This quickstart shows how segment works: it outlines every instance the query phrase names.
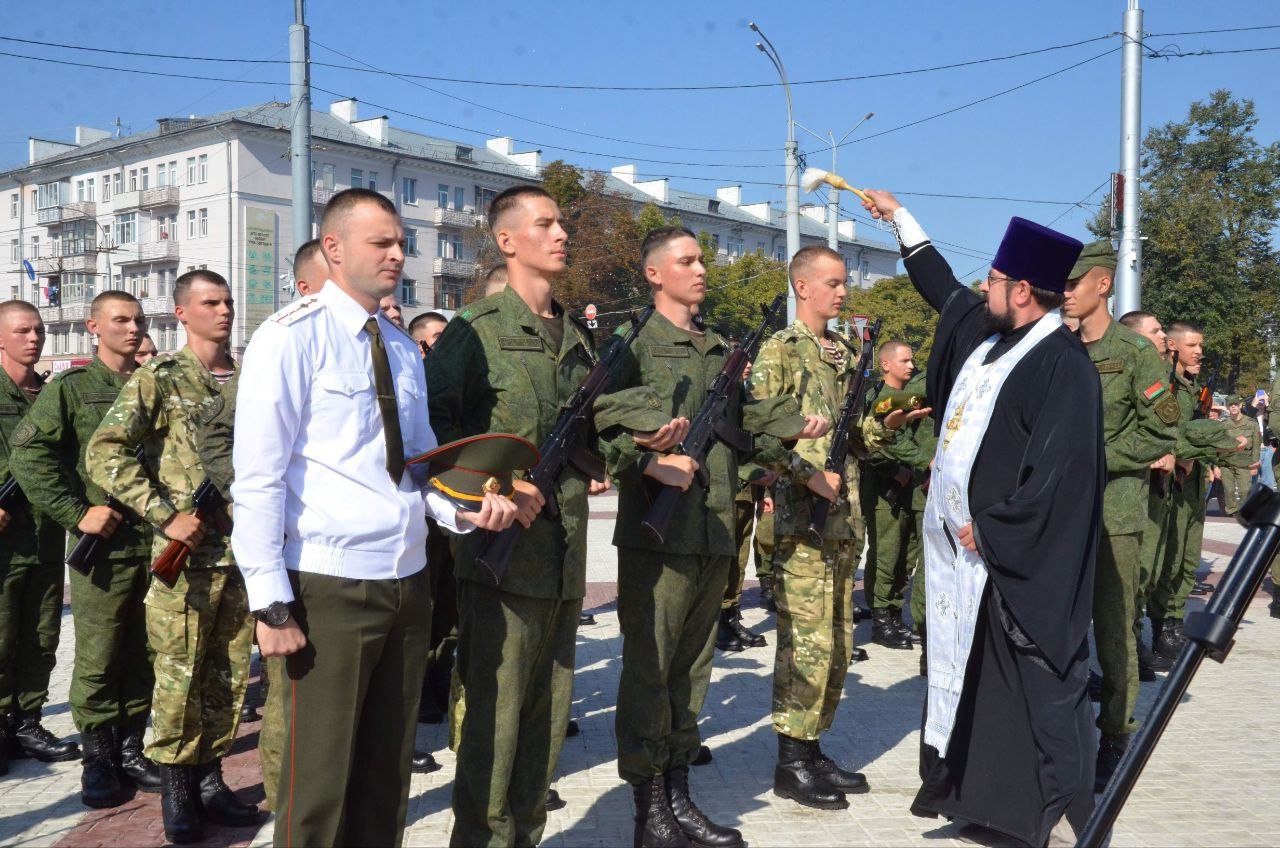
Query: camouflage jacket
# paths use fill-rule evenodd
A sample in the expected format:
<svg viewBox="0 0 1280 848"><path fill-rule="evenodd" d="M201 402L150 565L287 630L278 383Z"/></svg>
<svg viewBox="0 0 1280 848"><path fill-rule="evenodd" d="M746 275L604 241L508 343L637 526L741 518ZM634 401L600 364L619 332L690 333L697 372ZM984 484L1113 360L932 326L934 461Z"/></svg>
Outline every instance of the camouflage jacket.
<svg viewBox="0 0 1280 848"><path fill-rule="evenodd" d="M77 539L82 535L76 526L91 506L104 505L107 494L89 479L85 466L85 452L90 439L129 378L112 370L96 358L91 363L64 371L40 393L14 439L11 448L11 468L33 506L56 521ZM151 555L152 529L131 513L126 513L122 522L101 548L107 560L136 560Z"/></svg>
<svg viewBox="0 0 1280 848"><path fill-rule="evenodd" d="M176 514L192 510L194 492L206 477L200 446L206 424L224 409L223 389L188 347L176 353L157 356L139 368L129 380L89 441L85 463L90 480L157 529ZM192 553L188 568L204 568L234 564L229 538L208 526L203 540ZM158 556L169 542L162 532L154 534L153 556ZM139 444L143 449L143 463L139 463L134 453Z"/></svg>
<svg viewBox="0 0 1280 848"><path fill-rule="evenodd" d="M620 547L693 555L736 555L734 498L740 490L739 459L749 459L766 466L779 463L785 455L778 437L793 435L805 426L797 404L788 398L773 398L760 403L747 395L740 383L729 405L732 424L758 436L750 455L743 457L719 440L714 443L703 465L710 483L705 487L695 481L678 502L662 544L641 523L649 507L649 494L658 485L642 471L657 455L636 446L630 430L620 426L603 431L610 474L618 481L619 507L613 542ZM621 355L610 386L615 392L642 385L650 387L667 406L662 412L668 419L681 416L694 419L731 351L728 342L712 330L699 337L678 328L656 311L640 332L630 349ZM618 335L610 343L621 343Z"/></svg>
<svg viewBox="0 0 1280 848"><path fill-rule="evenodd" d="M0 533L0 565L7 562L18 563L59 562L65 553L65 535L57 524L27 503L10 517L10 521ZM6 482L11 476L10 460L11 440L15 432L21 436L22 422L33 404L28 394L15 384L6 371L0 368L0 483Z"/></svg>
<svg viewBox="0 0 1280 848"><path fill-rule="evenodd" d="M1108 474L1103 503L1103 527L1107 534L1139 533L1145 528L1150 464L1176 448L1179 409L1168 384L1169 370L1149 340L1116 321L1111 321L1102 338L1085 346L1099 374L1103 400L1103 433Z"/></svg>
<svg viewBox="0 0 1280 848"><path fill-rule="evenodd" d="M757 398L784 395L797 399L802 414L821 415L835 424L856 365L847 347L838 341L834 355L824 349L816 335L802 322L798 320L765 341L755 362L752 375L752 391ZM775 490L775 528L778 535L803 536L808 525L810 496L807 483L810 477L824 468L834 434L830 432L821 438L797 442L779 466L780 481ZM827 539L846 539L862 536L858 466L851 460L845 466L842 496L830 511L826 528Z"/></svg>
<svg viewBox="0 0 1280 848"><path fill-rule="evenodd" d="M441 444L476 434L499 432L515 434L539 446L553 429L560 412L596 360L591 332L561 309L564 339L558 350L549 331L514 289L509 288L465 307L451 321L425 361L431 426ZM572 466L561 475L558 488L559 518L552 520L544 509L529 529L522 531L511 556L511 567L502 583L502 590L527 597L575 599L585 595L585 558L588 478ZM484 579L474 558L486 534L473 532L456 539L454 570L458 579Z"/></svg>
<svg viewBox="0 0 1280 848"><path fill-rule="evenodd" d="M1242 435L1247 440L1245 448L1240 451L1223 455L1218 462L1220 466L1243 469L1259 461L1261 442L1257 420L1246 415L1242 414L1239 420L1232 420L1229 416L1225 422L1227 431L1234 438Z"/></svg>
<svg viewBox="0 0 1280 848"><path fill-rule="evenodd" d="M869 415L864 418L864 438L869 451L862 483L863 508L889 509L899 506L921 511L925 508L927 496L923 484L928 477L936 449L933 418L929 416L906 424L891 439L883 440L877 449L872 449L874 440L866 438L867 429L865 423L874 419ZM918 391L922 396L925 391L925 372L919 372L904 387L904 391ZM894 478L903 466L911 470L911 477L905 486L899 486ZM868 408L895 391L884 385L869 401ZM886 498L892 489L896 498L892 504Z"/></svg>

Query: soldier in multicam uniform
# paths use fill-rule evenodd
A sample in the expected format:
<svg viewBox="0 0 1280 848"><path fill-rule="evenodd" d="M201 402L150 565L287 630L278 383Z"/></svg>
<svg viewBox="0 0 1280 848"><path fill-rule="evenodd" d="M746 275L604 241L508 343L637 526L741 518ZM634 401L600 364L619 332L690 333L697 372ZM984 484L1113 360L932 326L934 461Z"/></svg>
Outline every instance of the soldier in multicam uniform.
<svg viewBox="0 0 1280 848"><path fill-rule="evenodd" d="M119 806L129 798L123 782L152 793L160 790L159 769L142 755L143 738L150 710L154 677L146 630L144 599L148 584L152 532L133 517L107 504L106 494L89 480L84 466L87 442L137 366L135 355L147 326L140 303L129 293L111 290L99 294L92 302L86 326L98 340L96 357L87 365L64 370L37 398L12 446L10 467L32 506L62 525L77 540L85 533L103 537L88 573L70 569L71 602L75 612L75 656L69 698L71 712L84 744L81 802L95 808Z"/></svg>
<svg viewBox="0 0 1280 848"><path fill-rule="evenodd" d="M852 603L853 576L862 547L864 530L859 502L859 477L856 463L849 463L842 474L823 470L831 440L829 436L797 444L786 457L775 503L777 636L773 689L773 726L780 744L773 789L775 794L818 809L842 809L848 806L846 795L870 790L864 775L844 770L820 749L819 736L831 726L843 687L853 645L854 613ZM836 420L855 367L847 341L825 328L838 315L846 294L846 272L842 257L824 246L809 246L798 252L789 266L789 278L796 297L796 322L764 342L755 364L752 388L756 398L784 395L796 398L802 413ZM832 501L821 548L815 547L806 535L812 494Z"/></svg>
<svg viewBox="0 0 1280 848"><path fill-rule="evenodd" d="M0 774L7 773L9 757L30 757L45 762L66 761L80 757L80 748L71 740L58 740L41 724L41 710L46 701L59 638L62 608L64 534L57 523L21 504L22 498L11 512L0 506ZM9 440L30 427L21 423L45 382L34 369L44 345L45 329L37 308L24 301L0 302L0 474L0 485L9 481Z"/></svg>
<svg viewBox="0 0 1280 848"><path fill-rule="evenodd" d="M163 819L167 839L187 843L203 836L201 818L232 825L256 823L258 808L240 803L222 780L221 760L230 750L247 684L252 631L243 580L234 564L229 546L230 512L201 519L189 514L195 489L207 478L216 481L218 459L208 466L201 446L216 430L229 439L229 428L216 427L233 401L226 396L236 369L226 350L233 312L230 288L220 274L201 269L180 276L174 286L175 314L187 329L188 345L176 354L158 356L134 373L92 437L85 458L90 480L156 529L152 556L158 556L171 539L192 548L189 562L172 589L154 580L145 600L148 640L155 655L155 689L152 702L153 738L145 753L161 766ZM142 463L134 452L142 446Z"/></svg>
<svg viewBox="0 0 1280 848"><path fill-rule="evenodd" d="M619 620L623 638L623 659L615 722L619 774L632 788L635 805L635 845L740 846L741 833L708 820L691 799L687 770L701 747L697 721L710 681L716 619L725 590L730 561L736 554L733 500L738 489L737 451L718 441L704 459L708 486L693 482L697 464L692 457L637 445L628 432L602 428L610 470L619 487L619 515L613 536L619 559ZM664 403L663 412L686 420L695 417L731 351L728 341L694 322L694 313L705 297L706 272L697 238L683 227L662 227L648 233L641 249L641 266L654 295L655 312L615 369L614 389L649 386ZM785 457L778 438L816 438L829 426L825 419L801 416L794 398L754 401L732 386L726 424L759 434L751 459L762 465L774 465ZM661 541L642 525L654 482L683 490Z"/></svg>
<svg viewBox="0 0 1280 848"><path fill-rule="evenodd" d="M1246 440L1243 449L1225 456L1220 463L1222 482L1226 500L1224 505L1226 516L1235 516L1241 503L1249 492L1252 482L1252 475L1259 469L1261 441L1257 420L1243 414L1243 400L1238 394L1227 398L1228 416L1226 420L1227 431L1234 437L1242 437Z"/></svg>
<svg viewBox="0 0 1280 848"><path fill-rule="evenodd" d="M1079 334L1101 379L1107 476L1103 499L1103 525L1096 562L1093 617L1097 658L1102 671L1100 713L1097 722L1101 735L1095 775L1095 791L1103 791L1137 726L1134 716L1139 686L1137 641L1133 631L1151 469L1172 471L1178 408L1167 381L1167 368L1148 339L1112 319L1106 304L1112 290L1117 258L1109 240L1099 240L1085 246L1068 277L1062 314L1080 320Z"/></svg>
<svg viewBox="0 0 1280 848"><path fill-rule="evenodd" d="M734 501L737 554L731 563L716 634L716 649L729 652L739 652L748 647L766 647L766 636L753 632L742 624L741 597L747 568L754 555L757 577L761 581L762 595L773 579L763 563L771 563L773 544L772 487L777 473L749 462L739 466L739 489Z"/></svg>

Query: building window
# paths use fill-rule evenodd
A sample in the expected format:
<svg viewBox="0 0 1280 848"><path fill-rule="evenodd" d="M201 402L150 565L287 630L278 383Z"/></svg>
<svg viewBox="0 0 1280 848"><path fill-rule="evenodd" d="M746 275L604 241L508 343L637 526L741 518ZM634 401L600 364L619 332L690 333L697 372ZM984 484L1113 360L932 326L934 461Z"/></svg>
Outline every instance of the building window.
<svg viewBox="0 0 1280 848"><path fill-rule="evenodd" d="M138 169L130 169L128 173L128 191L137 191L139 187L138 182Z"/></svg>
<svg viewBox="0 0 1280 848"><path fill-rule="evenodd" d="M196 214L195 210L188 210L187 215L187 238L196 238Z"/></svg>
<svg viewBox="0 0 1280 848"><path fill-rule="evenodd" d="M352 168L350 174L350 186L353 188L364 188L364 174L362 169Z"/></svg>
<svg viewBox="0 0 1280 848"><path fill-rule="evenodd" d="M91 177L86 180L86 200L89 202L96 202L96 179Z"/></svg>
<svg viewBox="0 0 1280 848"><path fill-rule="evenodd" d="M202 154L197 157L198 179L198 183L206 183L208 178L208 154Z"/></svg>
<svg viewBox="0 0 1280 848"><path fill-rule="evenodd" d="M454 187L454 209L460 211L464 210L465 202L465 189L462 187Z"/></svg>
<svg viewBox="0 0 1280 848"><path fill-rule="evenodd" d="M186 161L187 173L187 184L190 185L195 184L197 180L197 174L196 157L188 157Z"/></svg>
<svg viewBox="0 0 1280 848"><path fill-rule="evenodd" d="M367 188L372 191L378 191L378 172L374 171L369 171L368 173Z"/></svg>
<svg viewBox="0 0 1280 848"><path fill-rule="evenodd" d="M414 256L418 255L418 247L417 230L413 228L405 228L405 254Z"/></svg>
<svg viewBox="0 0 1280 848"><path fill-rule="evenodd" d="M150 188L150 171L149 167L142 167L140 170L140 190L146 190Z"/></svg>
<svg viewBox="0 0 1280 848"><path fill-rule="evenodd" d="M20 261L20 243L18 239L15 238L10 241L11 247L11 262L16 263Z"/></svg>
<svg viewBox="0 0 1280 848"><path fill-rule="evenodd" d="M208 212L207 208L202 208L198 210L197 220L198 218L198 228L200 237L207 237L208 233Z"/></svg>
<svg viewBox="0 0 1280 848"><path fill-rule="evenodd" d="M446 209L449 207L449 201L450 197L449 186L444 184L439 184L438 187L438 200L437 200L439 208Z"/></svg>
<svg viewBox="0 0 1280 848"><path fill-rule="evenodd" d="M462 237L459 235L438 234L437 257L447 259L461 259L462 255Z"/></svg>
<svg viewBox="0 0 1280 848"><path fill-rule="evenodd" d="M160 269L157 275L157 282L155 296L163 298L168 296L171 292L173 283L176 278L176 268L169 268L167 269Z"/></svg>
<svg viewBox="0 0 1280 848"><path fill-rule="evenodd" d="M170 215L166 216L161 216L156 220L157 226L157 239L162 241L176 238L176 215Z"/></svg>
<svg viewBox="0 0 1280 848"><path fill-rule="evenodd" d="M115 224L115 241L117 245L122 245L135 243L137 239L137 213L131 212L116 216Z"/></svg>
<svg viewBox="0 0 1280 848"><path fill-rule="evenodd" d="M435 287L435 297L434 308L455 310L461 307L463 287L463 281L451 279L439 279Z"/></svg>
<svg viewBox="0 0 1280 848"><path fill-rule="evenodd" d="M10 211L10 218L16 218L19 216L20 200L20 195L16 193L11 194Z"/></svg>
<svg viewBox="0 0 1280 848"><path fill-rule="evenodd" d="M475 186L475 208L478 213L486 213L491 203L496 196L496 190Z"/></svg>
<svg viewBox="0 0 1280 848"><path fill-rule="evenodd" d="M416 179L407 177L403 179L402 202L411 205L417 205L416 184Z"/></svg>
<svg viewBox="0 0 1280 848"><path fill-rule="evenodd" d="M409 306L417 305L416 285L416 281L407 277L402 277L400 288L400 295L399 299L402 305Z"/></svg>
<svg viewBox="0 0 1280 848"><path fill-rule="evenodd" d="M34 193L37 209L45 209L59 206L66 198L66 193L63 188L63 184L58 182L40 184Z"/></svg>
<svg viewBox="0 0 1280 848"><path fill-rule="evenodd" d="M113 176L112 180L113 184L113 193L119 195L123 190L123 172L116 172Z"/></svg>
<svg viewBox="0 0 1280 848"><path fill-rule="evenodd" d="M158 163L157 168L157 187L163 188L172 185L177 186L177 160L166 163Z"/></svg>
<svg viewBox="0 0 1280 848"><path fill-rule="evenodd" d="M316 187L328 190L333 190L335 181L335 166L331 164L320 164L320 171L318 175L313 171L313 182Z"/></svg>
<svg viewBox="0 0 1280 848"><path fill-rule="evenodd" d="M85 193L85 180L81 179L76 181L76 199L78 202L82 202L86 200Z"/></svg>
<svg viewBox="0 0 1280 848"><path fill-rule="evenodd" d="M40 243L39 236L32 235L31 240L31 244L30 259L40 259Z"/></svg>
<svg viewBox="0 0 1280 848"><path fill-rule="evenodd" d="M730 235L726 241L728 255L733 258L741 257L745 251L745 243L743 238Z"/></svg>

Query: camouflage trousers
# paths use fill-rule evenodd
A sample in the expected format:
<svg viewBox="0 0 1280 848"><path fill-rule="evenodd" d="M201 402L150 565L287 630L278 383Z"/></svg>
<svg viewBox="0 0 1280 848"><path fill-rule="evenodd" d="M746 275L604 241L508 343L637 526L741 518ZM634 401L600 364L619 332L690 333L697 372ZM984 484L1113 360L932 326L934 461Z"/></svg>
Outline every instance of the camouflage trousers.
<svg viewBox="0 0 1280 848"><path fill-rule="evenodd" d="M33 563L11 561L8 551L0 550L0 715L16 712L39 713L47 699L50 676L55 664L61 624L64 565L60 562ZM8 543L0 535L0 547Z"/></svg>
<svg viewBox="0 0 1280 848"><path fill-rule="evenodd" d="M104 561L98 562L87 576L73 569L69 571L71 603L74 614L75 657L68 701L77 728L82 734L104 726L144 727L149 713L154 685L154 657L148 645L144 600L148 590L149 572L146 559Z"/></svg>
<svg viewBox="0 0 1280 848"><path fill-rule="evenodd" d="M1226 515L1233 516L1237 513L1240 505L1248 494L1252 485L1253 473L1247 468L1238 468L1223 466L1221 470L1221 480L1225 497L1224 508Z"/></svg>
<svg viewBox="0 0 1280 848"><path fill-rule="evenodd" d="M1093 608L1093 623L1097 656L1102 675L1100 709L1097 724L1102 733L1125 736L1138 728L1133 718L1139 689L1136 640L1132 627L1136 612L1135 601L1140 580L1142 533L1104 534L1100 536L1096 562Z"/></svg>
<svg viewBox="0 0 1280 848"><path fill-rule="evenodd" d="M1165 520L1163 547L1161 554L1160 573L1153 576L1153 584L1148 600L1148 614L1153 620L1166 619L1181 621L1184 617L1187 600L1194 585L1201 558L1205 511L1206 510L1204 474L1196 474L1187 478L1181 491L1175 491Z"/></svg>
<svg viewBox="0 0 1280 848"><path fill-rule="evenodd" d="M874 509L865 516L868 536L868 564L864 576L864 593L871 609L890 609L895 615L900 614L905 602L905 592L913 574L922 561L922 530L923 512L905 507L894 508L881 498L877 498Z"/></svg>
<svg viewBox="0 0 1280 848"><path fill-rule="evenodd" d="M841 696L853 646L853 576L861 543L860 539L826 540L821 551L799 537L780 536L777 541L776 564L777 638L773 690L773 726L779 734L811 741L830 728Z"/></svg>
<svg viewBox="0 0 1280 848"><path fill-rule="evenodd" d="M262 658L264 672L270 681L267 697L262 712L262 722L259 733L258 750L265 797L265 806L269 811L277 809L276 804L285 736L284 689L287 681L285 661L283 657Z"/></svg>
<svg viewBox="0 0 1280 848"><path fill-rule="evenodd" d="M914 632L920 635L925 635L926 609L925 605L926 597L926 571L923 556L914 569L911 581L910 595L908 603Z"/></svg>
<svg viewBox="0 0 1280 848"><path fill-rule="evenodd" d="M172 589L154 580L145 600L148 640L155 655L155 687L152 700L153 736L145 755L163 765L194 765L209 762L228 753L233 742L248 681L253 629L243 579L235 567L184 570Z"/></svg>
<svg viewBox="0 0 1280 848"><path fill-rule="evenodd" d="M738 553L736 559L731 561L722 608L727 609L739 604L747 568L754 556L756 579L772 574L772 561L774 549L774 528L773 513L763 513L761 498L748 499L740 495L735 501L736 538ZM748 491L756 491L757 487L750 487Z"/></svg>

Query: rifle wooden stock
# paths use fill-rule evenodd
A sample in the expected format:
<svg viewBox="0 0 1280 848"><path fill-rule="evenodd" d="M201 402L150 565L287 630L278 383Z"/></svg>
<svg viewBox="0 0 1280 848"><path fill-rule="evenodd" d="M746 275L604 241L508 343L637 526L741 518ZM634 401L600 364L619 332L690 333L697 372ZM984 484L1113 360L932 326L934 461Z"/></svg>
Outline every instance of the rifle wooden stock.
<svg viewBox="0 0 1280 848"><path fill-rule="evenodd" d="M150 569L155 578L159 580L169 588L173 588L179 576L189 559L192 549L183 542L176 540L171 540L166 546L159 557L152 563ZM200 521L205 521L206 517L198 507L191 514Z"/></svg>

